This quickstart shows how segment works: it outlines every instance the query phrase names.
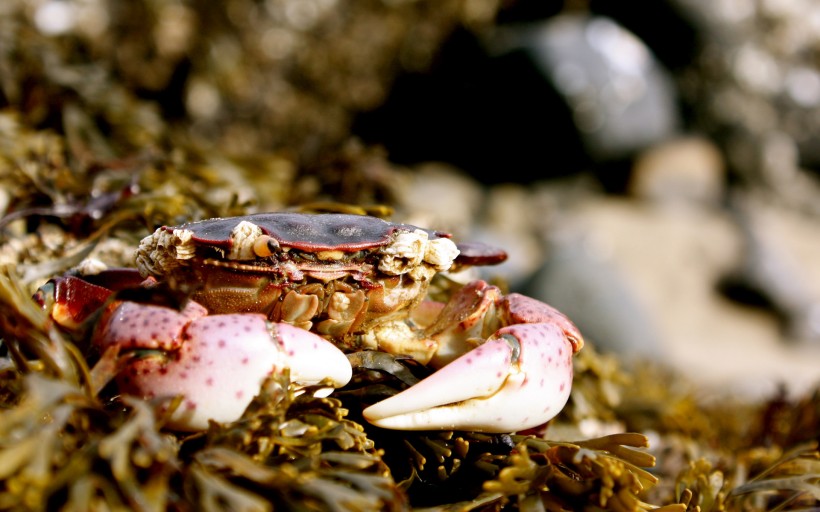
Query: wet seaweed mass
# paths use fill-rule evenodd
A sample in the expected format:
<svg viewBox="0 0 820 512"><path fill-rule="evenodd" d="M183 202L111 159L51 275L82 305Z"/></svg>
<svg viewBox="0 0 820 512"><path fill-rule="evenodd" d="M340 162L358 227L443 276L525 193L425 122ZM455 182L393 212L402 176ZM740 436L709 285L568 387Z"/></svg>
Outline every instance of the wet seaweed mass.
<svg viewBox="0 0 820 512"><path fill-rule="evenodd" d="M324 398L292 389L288 373L269 377L240 420L190 434L163 428L171 412L182 405L178 396L144 400L119 393L114 378L123 363L114 351L95 352L89 342L93 321L68 335L32 297L52 277L110 267L131 267L138 242L158 226L267 211L342 211L428 226L440 220L407 191L422 177L441 179L453 202L471 203L475 191L448 185L453 176L391 160L389 150L354 134L358 116L385 104L400 76L415 76L437 69L439 54L454 34L489 34L506 17L525 15L528 9L489 0L408 2L295 0L234 0L218 3L135 1L5 0L0 8L0 411L0 510L111 510L488 511L517 510L716 511L813 510L820 506L820 388L797 394L786 391L760 399L705 394L696 379L656 360L597 350L594 338L574 359L575 379L568 405L550 424L526 432L499 434L459 431L400 432L376 428L362 419L363 406L395 393L430 371L402 357L349 354L355 373L350 385ZM442 219L441 229L471 235L475 216ZM430 285L435 298L447 298L454 283L443 279ZM490 276L501 288L514 287L520 273ZM485 192L483 205L503 218L511 202L496 206ZM735 169L732 180L753 182L752 176Z"/></svg>

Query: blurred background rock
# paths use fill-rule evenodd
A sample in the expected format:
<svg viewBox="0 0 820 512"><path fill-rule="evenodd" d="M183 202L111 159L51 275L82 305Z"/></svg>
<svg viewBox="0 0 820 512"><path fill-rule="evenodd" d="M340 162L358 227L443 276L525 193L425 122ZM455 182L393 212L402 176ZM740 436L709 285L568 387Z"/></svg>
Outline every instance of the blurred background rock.
<svg viewBox="0 0 820 512"><path fill-rule="evenodd" d="M0 4L0 206L5 212L85 213L93 224L109 211L90 200L134 187L151 191L154 210L141 206L146 224L327 201L394 206L396 218L502 246L512 255L505 265L484 272L564 310L580 325L590 342L630 363L650 359L670 364L709 389L771 395L781 383L798 394L820 382L820 236L820 4L813 0L659 0L566 2L525 0L229 0L213 3L151 0L6 0ZM3 259L34 264L19 241L4 248ZM169 206L180 193L190 198L175 209Z"/></svg>

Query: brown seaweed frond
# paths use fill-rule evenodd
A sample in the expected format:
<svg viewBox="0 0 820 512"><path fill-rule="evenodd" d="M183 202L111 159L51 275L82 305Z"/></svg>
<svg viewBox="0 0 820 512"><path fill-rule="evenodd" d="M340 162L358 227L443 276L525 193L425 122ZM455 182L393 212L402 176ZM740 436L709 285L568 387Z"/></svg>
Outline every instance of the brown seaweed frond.
<svg viewBox="0 0 820 512"><path fill-rule="evenodd" d="M0 318L0 336L7 347L11 358L18 369L23 371L42 370L76 383L81 375L88 375L88 369L84 359L75 346L55 327L45 311L37 305L27 292L19 283L19 276L11 266L0 266L0 311L4 311Z"/></svg>
<svg viewBox="0 0 820 512"><path fill-rule="evenodd" d="M122 403L131 410L129 418L111 433L98 442L98 455L110 465L111 474L127 504L150 504L148 508L159 511L166 509L172 477L178 473L180 466L177 457L179 446L175 436L159 431L162 425L162 418L152 404L134 397L122 396Z"/></svg>
<svg viewBox="0 0 820 512"><path fill-rule="evenodd" d="M496 477L483 483L484 493L476 501L480 506L464 508L464 510L486 510L490 500L495 508L503 504L513 505L520 510L603 510L634 511L653 510L659 507L641 501L642 494L657 483L658 479L643 468L654 466L654 457L635 448L645 447L649 441L644 435L633 433L623 433L574 443L552 442L530 437L520 438L513 452L507 457L485 461L500 467ZM685 510L683 505L670 505L667 510Z"/></svg>
<svg viewBox="0 0 820 512"><path fill-rule="evenodd" d="M84 410L95 407L84 392L64 381L54 380L34 372L26 378L27 394L19 406L6 411L0 417L0 478L2 485L0 492L0 508L42 508L52 494L69 482L72 474L86 473L90 467L89 457L80 449L84 444L85 430L89 428L87 415L83 414ZM77 435L61 435L69 430Z"/></svg>
<svg viewBox="0 0 820 512"><path fill-rule="evenodd" d="M242 418L237 422L223 427L213 424L207 435L204 448L195 453L186 478L186 491L190 499L205 510L243 509L260 510L282 507L287 509L348 511L353 510L399 510L404 508L406 498L398 489L380 453L358 424L344 418L347 413L338 399L313 396L325 386L310 386L298 393L290 388L287 374L269 378Z"/></svg>
<svg viewBox="0 0 820 512"><path fill-rule="evenodd" d="M159 432L154 412L148 403L136 400L124 400L128 413L114 416L103 410L99 403L76 385L36 372L25 377L26 392L19 405L0 414L0 509L24 509L35 510L52 509L68 503L68 510L92 510L104 505L110 509L166 510L170 477L178 471L176 460L177 446L172 437Z"/></svg>
<svg viewBox="0 0 820 512"><path fill-rule="evenodd" d="M746 503L761 505L768 510L792 510L814 508L820 507L820 453L817 442L809 442L791 449L769 467L746 482L732 489L727 497L738 510L746 509Z"/></svg>
<svg viewBox="0 0 820 512"><path fill-rule="evenodd" d="M679 502L684 503L689 511L699 510L705 512L726 510L726 498L728 483L723 471L716 469L705 457L694 461L690 461L689 466L678 476L675 487L675 494Z"/></svg>
<svg viewBox="0 0 820 512"><path fill-rule="evenodd" d="M777 448L766 449L758 448L739 454L734 468L720 469L704 458L693 461L677 478L675 492L678 501L687 505L687 510L707 512L732 510L805 510L820 505L820 454L815 441L795 447L784 454Z"/></svg>
<svg viewBox="0 0 820 512"><path fill-rule="evenodd" d="M401 499L380 468L380 461L377 457L360 455L351 458L351 454L325 453L314 459L313 465L306 465L307 459L302 459L301 463L259 464L246 455L225 448L213 447L198 452L188 472L188 490L194 501L203 510L269 510L281 507L288 510L344 511L367 510L402 510Z"/></svg>

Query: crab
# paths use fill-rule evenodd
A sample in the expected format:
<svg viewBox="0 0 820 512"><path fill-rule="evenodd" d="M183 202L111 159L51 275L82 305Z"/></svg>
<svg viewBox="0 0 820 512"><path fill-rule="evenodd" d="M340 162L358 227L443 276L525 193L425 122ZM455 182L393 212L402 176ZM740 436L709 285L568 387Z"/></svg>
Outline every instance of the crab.
<svg viewBox="0 0 820 512"><path fill-rule="evenodd" d="M431 280L438 273L474 265L491 264L505 260L505 252L479 244L455 244L448 234L367 216L332 214L265 213L232 218L217 218L174 227L162 226L141 242L136 254L136 270L110 270L96 276L60 278L39 294L57 323L67 328L76 327L101 308L91 339L99 351L115 350L130 357L116 380L121 391L146 398L182 396L183 404L174 411L168 426L180 430L206 429L209 421L228 422L238 419L268 374L288 368L295 386L323 382L339 388L350 380L352 370L345 352L373 349L410 357L437 370L416 385L364 409L363 417L376 426L392 429L419 430L433 429L514 432L542 425L556 415L568 401L572 380L572 357L584 344L579 331L568 318L547 304L519 294L503 295L498 288L478 280L465 285L444 304L425 299ZM177 307L130 299L121 290L149 290L162 282L187 297Z"/></svg>

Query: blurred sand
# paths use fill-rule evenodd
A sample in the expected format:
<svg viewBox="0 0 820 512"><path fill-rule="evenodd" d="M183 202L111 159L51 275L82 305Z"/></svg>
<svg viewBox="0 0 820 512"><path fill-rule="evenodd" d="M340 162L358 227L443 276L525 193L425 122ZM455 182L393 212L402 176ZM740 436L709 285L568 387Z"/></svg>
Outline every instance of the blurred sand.
<svg viewBox="0 0 820 512"><path fill-rule="evenodd" d="M730 301L716 291L715 282L736 264L743 249L736 229L725 214L703 210L674 208L666 210L625 200L594 200L578 210L578 222L587 229L632 286L636 295L655 322L668 363L709 390L720 390L755 398L774 394L782 383L792 394L804 394L820 384L820 343L790 339L774 315ZM820 295L820 227L792 215L770 215L771 234L805 272L803 276Z"/></svg>

